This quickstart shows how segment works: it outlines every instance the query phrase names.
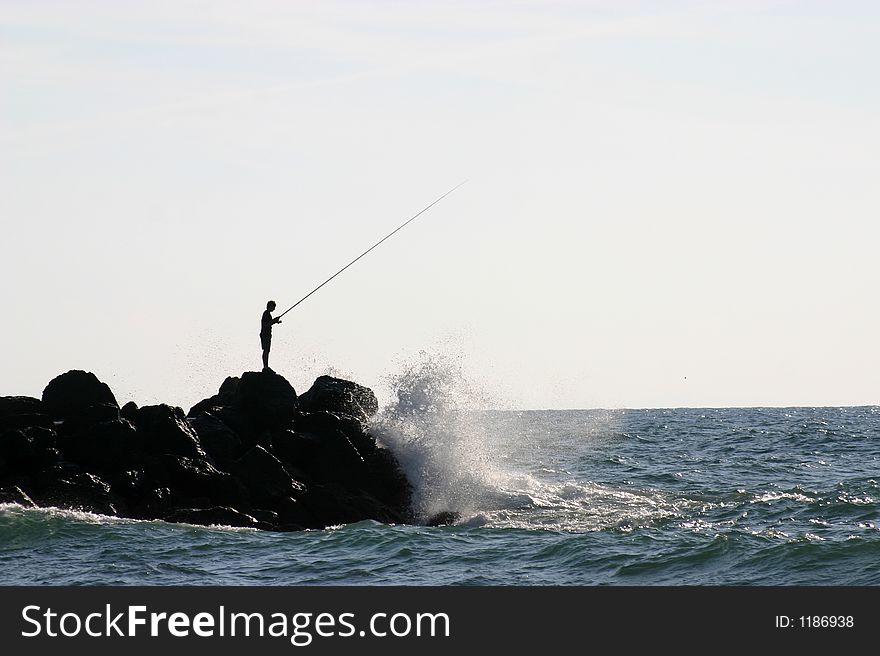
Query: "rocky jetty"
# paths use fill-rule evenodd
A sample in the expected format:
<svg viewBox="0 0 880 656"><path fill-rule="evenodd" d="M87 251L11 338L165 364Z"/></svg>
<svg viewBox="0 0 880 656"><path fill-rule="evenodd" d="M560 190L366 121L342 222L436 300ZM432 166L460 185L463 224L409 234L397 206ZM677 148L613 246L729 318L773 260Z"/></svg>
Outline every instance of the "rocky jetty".
<svg viewBox="0 0 880 656"><path fill-rule="evenodd" d="M218 524L284 531L317 528L369 519L387 523L410 523L411 487L392 453L377 443L367 428L367 421L377 410L376 398L370 389L352 382L326 376L318 378L310 390L300 396L283 376L266 372L249 372L225 380L215 395L196 404L189 412L166 404L139 407L131 401L120 407L110 388L91 373L74 370L58 376L47 385L41 399L26 397L0 397L0 502L76 509L116 516L208 525Z"/></svg>

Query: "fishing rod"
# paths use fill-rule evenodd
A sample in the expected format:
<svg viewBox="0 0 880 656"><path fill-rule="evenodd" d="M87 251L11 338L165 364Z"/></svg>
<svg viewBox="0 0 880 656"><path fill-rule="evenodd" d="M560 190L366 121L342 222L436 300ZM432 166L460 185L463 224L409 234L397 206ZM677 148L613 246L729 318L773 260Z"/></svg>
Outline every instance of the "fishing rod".
<svg viewBox="0 0 880 656"><path fill-rule="evenodd" d="M279 319L296 307L355 263L399 231L433 206L442 200L467 182L467 179L454 187L435 200L409 219L339 270L307 294L276 318Z"/></svg>

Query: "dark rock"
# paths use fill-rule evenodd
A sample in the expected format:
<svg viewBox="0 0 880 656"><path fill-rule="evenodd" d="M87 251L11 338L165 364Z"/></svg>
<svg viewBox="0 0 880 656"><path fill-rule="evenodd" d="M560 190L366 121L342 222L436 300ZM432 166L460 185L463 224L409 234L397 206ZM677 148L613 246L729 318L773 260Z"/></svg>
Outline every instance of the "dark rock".
<svg viewBox="0 0 880 656"><path fill-rule="evenodd" d="M35 472L52 464L60 459L60 454L54 447L54 432L48 429L36 427L26 429L10 431L0 434L0 471L21 475Z"/></svg>
<svg viewBox="0 0 880 656"><path fill-rule="evenodd" d="M3 475L1 470L0 473L0 483L3 486L11 486L19 488L33 498L33 490L36 489L34 483L34 475L18 474ZM52 466L60 464L56 462Z"/></svg>
<svg viewBox="0 0 880 656"><path fill-rule="evenodd" d="M54 472L59 472L72 475L82 472L82 468L78 464L63 460L46 469L48 469Z"/></svg>
<svg viewBox="0 0 880 656"><path fill-rule="evenodd" d="M121 417L120 410L116 405L108 403L99 403L80 408L70 413L61 426L60 430L65 433L72 434L86 430L93 426L102 423L119 421Z"/></svg>
<svg viewBox="0 0 880 656"><path fill-rule="evenodd" d="M263 439L263 430L259 435L245 414L237 408L232 406L224 406L214 409L210 413L221 421L241 439L243 445L247 447L255 445L258 441Z"/></svg>
<svg viewBox="0 0 880 656"><path fill-rule="evenodd" d="M0 503L12 503L20 505L24 507L35 507L36 505L32 499L19 487L14 485L7 485L5 486L0 486Z"/></svg>
<svg viewBox="0 0 880 656"><path fill-rule="evenodd" d="M195 508L177 509L163 517L164 521L209 526L225 526L255 528L260 527L260 522L254 517L227 506L215 506L208 508Z"/></svg>
<svg viewBox="0 0 880 656"><path fill-rule="evenodd" d="M374 451L377 447L375 440L365 431L365 424L350 416L341 415L327 411L318 411L309 413L301 413L295 418L294 429L300 432L319 434L330 434L338 431L344 434L355 447L362 457Z"/></svg>
<svg viewBox="0 0 880 656"><path fill-rule="evenodd" d="M329 411L334 413L353 417L363 422L378 412L378 402L372 390L353 382L328 376L320 376L309 390L299 397L299 408L305 412Z"/></svg>
<svg viewBox="0 0 880 656"><path fill-rule="evenodd" d="M249 500L248 492L241 483L228 473L219 471L206 460L168 454L164 454L153 459L149 464L147 474L161 485L169 485L175 500L203 498L209 499L212 505L227 505L242 509L248 509L252 507Z"/></svg>
<svg viewBox="0 0 880 656"><path fill-rule="evenodd" d="M105 473L103 478L110 484L112 493L125 501L129 509L130 516L142 519L154 519L162 517L176 507L179 507L184 500L189 501L192 495L185 496L171 490L171 475L163 464L155 460L147 462L148 471L139 468ZM211 505L207 498L204 505Z"/></svg>
<svg viewBox="0 0 880 656"><path fill-rule="evenodd" d="M234 400L240 381L240 377L229 376L224 381L219 388L218 395L224 405L232 403Z"/></svg>
<svg viewBox="0 0 880 656"><path fill-rule="evenodd" d="M197 436L200 444L207 454L219 465L225 465L241 456L243 451L242 441L237 434L230 429L225 423L212 414L205 412L197 416L188 418L187 421Z"/></svg>
<svg viewBox="0 0 880 656"><path fill-rule="evenodd" d="M254 446L233 466L232 471L245 487L256 505L260 507L272 508L280 499L299 496L304 491L304 486L293 479L282 463L274 456L260 446Z"/></svg>
<svg viewBox="0 0 880 656"><path fill-rule="evenodd" d="M453 511L442 511L432 516L426 523L427 526L435 527L440 526L451 525L457 522L461 517L460 513Z"/></svg>
<svg viewBox="0 0 880 656"><path fill-rule="evenodd" d="M27 430L25 434L30 438L33 446L33 453L32 470L34 471L49 467L56 464L62 460L62 455L59 450L47 442L42 444L37 437L31 437L35 434L39 435L43 433L45 429L32 429Z"/></svg>
<svg viewBox="0 0 880 656"><path fill-rule="evenodd" d="M25 433L36 447L41 448L54 448L57 444L57 435L54 429L42 427L32 427L25 429Z"/></svg>
<svg viewBox="0 0 880 656"><path fill-rule="evenodd" d="M46 413L45 409L41 400L32 397L22 396L12 396L8 397L0 397L0 419L16 415L38 415Z"/></svg>
<svg viewBox="0 0 880 656"><path fill-rule="evenodd" d="M392 507L396 508L405 513L409 513L411 502L412 488L394 455L386 448L379 447L374 451L365 457L366 473L361 482L362 489Z"/></svg>
<svg viewBox="0 0 880 656"><path fill-rule="evenodd" d="M234 392L234 405L245 414L258 433L264 430L289 427L295 415L297 407L297 394L288 381L278 374L267 372L244 372Z"/></svg>
<svg viewBox="0 0 880 656"><path fill-rule="evenodd" d="M215 506L210 497L206 496L197 496L195 497L189 497L183 500L185 505L193 508L206 509ZM181 499L176 499L175 506L180 506Z"/></svg>
<svg viewBox="0 0 880 656"><path fill-rule="evenodd" d="M348 503L344 493L321 485L313 485L308 488L305 495L299 501L299 522L307 528L321 529L331 526L353 523L364 519Z"/></svg>
<svg viewBox="0 0 880 656"><path fill-rule="evenodd" d="M217 394L201 401L194 405L187 414L188 417L194 417L213 408L232 405L235 400L235 396L240 380L238 377L227 377L221 385Z"/></svg>
<svg viewBox="0 0 880 656"><path fill-rule="evenodd" d="M296 421L296 430L328 438L342 433L363 459L363 466L321 449L315 454L316 463L338 462L342 465L330 471L318 464L317 477L323 481L341 483L352 489L361 489L395 508L408 509L411 501L412 489L397 460L389 450L378 445L362 423L351 417L328 412L315 412L301 415ZM279 458L282 454L295 459L296 453L291 449L297 445L289 440L279 440ZM307 467L316 467L313 463Z"/></svg>
<svg viewBox="0 0 880 656"><path fill-rule="evenodd" d="M309 469L317 456L318 448L316 436L306 434L290 430L273 432L271 439L271 451L288 469L292 467L301 470Z"/></svg>
<svg viewBox="0 0 880 656"><path fill-rule="evenodd" d="M52 429L55 427L55 423L48 415L42 414L18 414L0 418L0 432L11 430L27 429L33 427L38 427Z"/></svg>
<svg viewBox="0 0 880 656"><path fill-rule="evenodd" d="M272 439L273 451L297 477L307 483L332 483L342 486L353 493L363 491L401 513L408 513L411 501L412 489L393 454L385 448L378 446L374 438L364 431L360 425L348 418L340 418L331 413L320 412L307 415L298 420L297 427L306 426L316 432L287 431L274 433Z"/></svg>
<svg viewBox="0 0 880 656"><path fill-rule="evenodd" d="M329 526L353 523L367 519L373 519L386 524L402 523L407 520L405 514L381 502L365 492L347 490L331 485L310 486L300 501L304 510L303 517L307 519L306 511L317 521L306 525L307 528L325 528Z"/></svg>
<svg viewBox="0 0 880 656"><path fill-rule="evenodd" d="M305 506L300 498L295 498L292 497L279 500L275 506L278 517L277 518L276 527L280 530L288 531L301 530L308 528L322 528L326 525L319 520L310 509Z"/></svg>
<svg viewBox="0 0 880 656"><path fill-rule="evenodd" d="M131 510L132 516L141 519L154 519L162 516L173 507L174 496L170 487L159 484L154 481L146 481L138 488L136 496L128 500Z"/></svg>
<svg viewBox="0 0 880 656"><path fill-rule="evenodd" d="M110 485L113 492L127 499L138 499L145 491L148 479L144 471L140 469L130 469L122 471L113 471L105 474L104 478Z"/></svg>
<svg viewBox="0 0 880 656"><path fill-rule="evenodd" d="M138 410L139 409L136 403L132 401L129 401L120 408L120 416L125 419L134 423L136 419Z"/></svg>
<svg viewBox="0 0 880 656"><path fill-rule="evenodd" d="M95 404L108 403L118 407L118 403L109 387L103 383L92 373L79 370L72 370L60 375L49 382L42 395L42 401L47 412L52 416L58 419L64 419L82 409Z"/></svg>
<svg viewBox="0 0 880 656"><path fill-rule="evenodd" d="M342 479L350 483L354 480L359 480L364 474L365 462L360 453L344 433L338 430L318 435L319 455L326 480Z"/></svg>
<svg viewBox="0 0 880 656"><path fill-rule="evenodd" d="M145 452L153 454L170 454L188 457L198 460L203 460L207 456L200 446L197 437L188 424L181 408L162 404L146 406L139 408L135 420L135 426L143 438Z"/></svg>
<svg viewBox="0 0 880 656"><path fill-rule="evenodd" d="M367 428L366 419L378 410L374 394L366 388L349 381L323 376L302 398L301 409L294 388L279 374L246 372L240 378L228 377L214 396L192 407L188 420L181 409L163 404L141 407L130 401L120 409L110 389L92 374L73 370L50 381L41 400L28 397L0 397L0 496L25 503L28 497L35 503L150 519L166 518L203 524L235 525L278 530L294 530L373 519L384 522L410 521L410 486L392 453L378 444Z"/></svg>
<svg viewBox="0 0 880 656"><path fill-rule="evenodd" d="M144 452L144 437L136 431L130 421L117 418L117 419L82 428L79 432L59 438L59 445L65 458L79 464L87 469L101 472L120 470L136 466L141 460Z"/></svg>
<svg viewBox="0 0 880 656"><path fill-rule="evenodd" d="M263 509L254 509L249 514L257 520L259 521L263 528L274 528L278 526L278 520L279 516L277 512Z"/></svg>
<svg viewBox="0 0 880 656"><path fill-rule="evenodd" d="M224 406L217 395L198 401L186 414L186 418L193 418L209 412L214 412Z"/></svg>
<svg viewBox="0 0 880 656"><path fill-rule="evenodd" d="M34 453L32 441L28 438L22 430L13 430L0 433L0 467L2 471L25 472L29 470Z"/></svg>
<svg viewBox="0 0 880 656"><path fill-rule="evenodd" d="M67 467L55 466L41 472L37 478L38 491L36 498L38 505L80 510L109 515L117 515L116 501L111 494L110 486L97 476L83 472L71 472Z"/></svg>
<svg viewBox="0 0 880 656"><path fill-rule="evenodd" d="M277 456L285 463L304 473L307 478L306 482L336 482L352 486L360 482L365 472L365 462L356 449L342 432L337 431L321 434L286 431L274 433L272 439L273 449Z"/></svg>

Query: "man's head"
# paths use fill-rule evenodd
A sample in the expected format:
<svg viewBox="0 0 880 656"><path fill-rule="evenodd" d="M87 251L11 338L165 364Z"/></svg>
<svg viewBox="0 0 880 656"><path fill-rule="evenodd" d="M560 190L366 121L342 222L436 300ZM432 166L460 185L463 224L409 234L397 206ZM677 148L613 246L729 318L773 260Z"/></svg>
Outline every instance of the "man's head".
<svg viewBox="0 0 880 656"><path fill-rule="evenodd" d="M273 300L269 300L267 303L267 308L270 312L275 310L276 306L276 304Z"/></svg>

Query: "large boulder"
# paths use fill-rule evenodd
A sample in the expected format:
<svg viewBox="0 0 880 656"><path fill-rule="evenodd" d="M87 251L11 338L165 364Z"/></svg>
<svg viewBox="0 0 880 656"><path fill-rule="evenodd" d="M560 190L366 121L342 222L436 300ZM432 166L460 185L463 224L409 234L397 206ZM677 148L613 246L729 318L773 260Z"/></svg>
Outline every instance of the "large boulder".
<svg viewBox="0 0 880 656"><path fill-rule="evenodd" d="M128 420L118 418L118 412L116 419L84 427L72 435L65 435L59 438L59 445L66 459L75 462L86 469L100 472L124 470L139 465L144 452L144 438Z"/></svg>
<svg viewBox="0 0 880 656"><path fill-rule="evenodd" d="M206 455L199 443L196 435L187 422L182 409L164 404L139 407L134 421L138 432L142 436L145 452L152 454L170 454L187 457L199 460L204 459Z"/></svg>
<svg viewBox="0 0 880 656"><path fill-rule="evenodd" d="M275 506L276 515L274 523L277 530L288 531L293 531L302 530L308 528L321 528L325 525L302 503L301 496L296 498L292 497L279 500Z"/></svg>
<svg viewBox="0 0 880 656"><path fill-rule="evenodd" d="M396 458L391 451L380 446L376 451L366 456L367 477L364 489L381 501L396 509L408 517L411 510L412 492L412 487L402 470Z"/></svg>
<svg viewBox="0 0 880 656"><path fill-rule="evenodd" d="M361 421L365 421L378 412L378 403L373 391L368 388L353 382L325 375L318 378L309 390L299 397L299 408L304 412L312 412L325 411L356 418Z"/></svg>
<svg viewBox="0 0 880 656"><path fill-rule="evenodd" d="M39 427L33 427L20 430L7 431L0 434L0 476L7 475L23 475L35 472L51 465L60 459L60 455L55 446L55 433L50 429Z"/></svg>
<svg viewBox="0 0 880 656"><path fill-rule="evenodd" d="M87 511L107 515L118 515L117 501L113 496L109 485L96 475L80 471L59 464L41 472L37 478L38 492L35 499L40 506L46 506Z"/></svg>
<svg viewBox="0 0 880 656"><path fill-rule="evenodd" d="M235 406L223 406L214 408L208 413L217 418L241 439L243 446L247 447L252 446L264 440L264 429L257 429L242 410Z"/></svg>
<svg viewBox="0 0 880 656"><path fill-rule="evenodd" d="M27 415L44 414L45 410L42 401L33 397L21 396L11 396L7 397L0 397L0 419L4 419L11 416L20 415Z"/></svg>
<svg viewBox="0 0 880 656"><path fill-rule="evenodd" d="M366 472L364 459L346 436L341 431L334 431L322 434L291 431L275 432L272 437L273 451L283 463L289 464L294 471L305 479L305 483L314 482L320 483L333 482L352 487L362 484Z"/></svg>
<svg viewBox="0 0 880 656"><path fill-rule="evenodd" d="M245 510L251 507L247 492L240 482L228 473L217 470L212 464L205 460L169 454L163 454L152 459L149 463L146 473L159 487L166 486L170 487L172 494L172 504L179 506L194 506L193 500L201 500L206 503L206 507L213 505L226 505Z"/></svg>
<svg viewBox="0 0 880 656"><path fill-rule="evenodd" d="M0 432L15 430L25 430L29 428L38 427L48 429L55 429L55 424L48 415L36 414L34 415L15 415L0 419Z"/></svg>
<svg viewBox="0 0 880 656"><path fill-rule="evenodd" d="M187 414L188 417L194 417L218 407L228 406L233 404L235 400L235 394L240 381L239 377L227 377L221 385L217 394L201 401L194 405Z"/></svg>
<svg viewBox="0 0 880 656"><path fill-rule="evenodd" d="M255 446L246 453L242 457L234 466L232 470L234 474L247 490L256 506L263 508L272 508L282 499L300 496L304 490L304 486L293 478L280 461L261 446Z"/></svg>
<svg viewBox="0 0 880 656"><path fill-rule="evenodd" d="M241 438L222 421L212 413L202 412L196 416L187 418L187 422L196 434L200 445L205 451L218 465L225 466L242 455L243 448Z"/></svg>
<svg viewBox="0 0 880 656"><path fill-rule="evenodd" d="M104 478L110 485L113 492L128 500L137 500L146 490L148 482L148 478L143 469L132 468L134 469L119 470L108 472L104 474Z"/></svg>
<svg viewBox="0 0 880 656"><path fill-rule="evenodd" d="M297 396L295 390L285 378L272 372L245 372L241 377L234 394L234 405L244 413L258 432L262 430L287 427L292 421L297 411Z"/></svg>
<svg viewBox="0 0 880 656"><path fill-rule="evenodd" d="M138 405L133 401L129 401L123 405L120 409L120 417L126 419L132 422L132 423L136 421L138 409Z"/></svg>
<svg viewBox="0 0 880 656"><path fill-rule="evenodd" d="M120 420L121 416L120 408L111 403L97 403L79 408L71 412L60 427L60 432L67 434L73 434L87 430L98 424L108 422L114 422Z"/></svg>
<svg viewBox="0 0 880 656"><path fill-rule="evenodd" d="M24 430L36 427L48 429L53 429L55 424L48 415L42 401L33 397L21 396L12 396L10 397L0 397L0 433L7 431Z"/></svg>
<svg viewBox="0 0 880 656"><path fill-rule="evenodd" d="M34 455L34 449L31 441L22 430L13 430L0 433L0 477L12 473L21 474L28 473L33 469L32 462Z"/></svg>
<svg viewBox="0 0 880 656"><path fill-rule="evenodd" d="M349 415L342 415L327 411L316 411L314 412L300 414L295 421L294 429L299 432L310 433L322 435L340 432L344 434L355 447L362 457L374 451L377 447L375 439L366 432L364 423Z"/></svg>
<svg viewBox="0 0 880 656"><path fill-rule="evenodd" d="M111 490L125 500L129 508L130 516L141 519L155 519L161 517L173 508L176 500L169 483L159 481L150 476L145 470L137 469L109 474L107 479L111 486Z"/></svg>
<svg viewBox="0 0 880 656"><path fill-rule="evenodd" d="M42 402L47 412L57 419L64 420L86 407L98 404L112 404L118 408L118 404L110 388L92 373L79 370L71 370L55 378L47 385L42 394Z"/></svg>
<svg viewBox="0 0 880 656"><path fill-rule="evenodd" d="M305 413L297 419L295 425L296 431L274 435L273 442L278 456L292 467L300 467L311 472L313 479L343 484L351 490L362 489L391 506L403 509L409 508L412 490L395 457L388 449L381 447L360 422L349 416L325 412ZM360 457L360 462L353 459L349 444Z"/></svg>

